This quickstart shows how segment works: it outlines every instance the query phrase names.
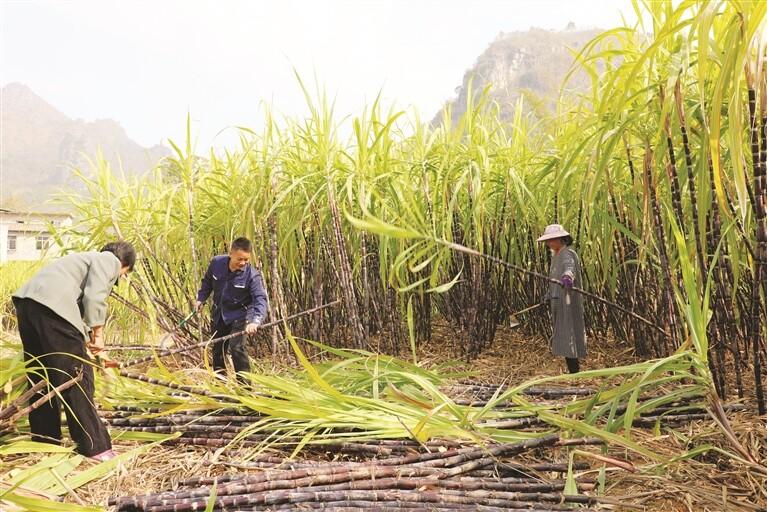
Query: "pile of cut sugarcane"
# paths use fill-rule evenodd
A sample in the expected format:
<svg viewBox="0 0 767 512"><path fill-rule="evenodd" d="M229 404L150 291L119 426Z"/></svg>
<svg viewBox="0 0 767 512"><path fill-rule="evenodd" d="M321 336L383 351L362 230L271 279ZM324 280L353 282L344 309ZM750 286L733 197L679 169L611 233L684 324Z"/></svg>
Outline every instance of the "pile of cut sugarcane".
<svg viewBox="0 0 767 512"><path fill-rule="evenodd" d="M641 410L632 418L632 425L638 427L650 427L661 424L668 426L679 426L698 420L705 420L711 418L701 397L693 394L659 406L653 406L645 411ZM504 385L481 383L468 381L449 386L446 390L448 394L464 397L455 399L456 404L474 407L485 407L495 394L504 391ZM523 394L548 400L548 405L555 406L561 405L561 399L571 397L592 397L598 390L587 387L538 387L534 386L524 390ZM534 416L504 420L494 423L494 428L519 428L546 425L541 419ZM741 403L722 403L722 410L729 412L746 411L747 407ZM637 398L639 403L646 403L658 397L650 395ZM625 413L626 405L620 405L614 408L614 413ZM496 403L496 408L515 406L512 402Z"/></svg>
<svg viewBox="0 0 767 512"><path fill-rule="evenodd" d="M101 415L111 427L119 430L162 434L181 433L180 437L165 442L217 448L226 447L234 442L241 446L278 446L284 449L292 449L303 442L303 435L276 434L271 431L250 432L249 427L265 417L247 409L233 407L211 411L186 411L168 414L161 408L140 408L132 406L116 406L111 410L101 411ZM692 401L697 397L690 398L654 408L647 412L639 412L632 420L633 426L650 427L659 424L678 426L692 421L710 418L702 403ZM387 455L430 444L404 440L378 440L322 443L322 450L346 454ZM455 398L455 404L470 407L485 407L489 396L497 391L498 385L479 384L471 383L451 386L450 391L470 398ZM548 400L545 405L552 406L560 405L563 398L592 395L596 390L582 387L570 388L533 388L526 389L524 394ZM477 426L503 430L524 430L545 427L546 423L535 415L481 422ZM438 441L437 446L454 448L461 444L448 440ZM746 408L740 404L727 404L722 407L728 411L738 411ZM514 404L507 402L497 403L496 408L514 408ZM624 413L625 405L615 408L616 413ZM653 397L642 397L639 402L645 402Z"/></svg>
<svg viewBox="0 0 767 512"><path fill-rule="evenodd" d="M270 446L285 449L303 448L303 454L314 456L314 461L298 461L272 454L260 455L246 463L230 464L248 472L180 481L174 489L145 495L114 498L111 502L120 511L181 511L204 510L210 506L214 510L280 510L303 509L352 510L372 509L381 510L567 510L573 505L592 507L616 501L583 494L596 488L596 480L589 478L576 478L574 471L589 470L589 464L557 461L559 448L570 446L601 445L602 440L586 437L566 439L556 435L542 435L540 428L546 425L536 416L506 419L477 425L498 429L513 429L536 437L508 443L490 442L481 446L447 439L420 441L413 439L341 439L317 444L307 443L302 435L247 430L263 416L234 407L211 411L189 411L167 414L160 408L152 409L121 406L102 413L113 429L157 433L182 433L170 442L197 446L241 448ZM659 422L678 424L697 419L706 412L694 396L676 403L654 408L646 415L640 412L633 420L634 424L650 426ZM500 389L496 384L462 383L449 386L449 393L459 396L454 403L469 407L484 407ZM548 404L594 395L595 390L588 388L550 388L530 387L524 393ZM525 452L537 462L527 463L518 457ZM494 407L513 409L515 404L500 402ZM629 462L614 460L617 466L633 469ZM610 457L596 456L597 460L610 463ZM727 409L737 410L742 406L730 404Z"/></svg>
<svg viewBox="0 0 767 512"><path fill-rule="evenodd" d="M53 388L46 388L47 382L39 379L35 384L30 383L29 388L18 396L5 403L8 394L5 389L0 390L0 436L14 431L18 420L44 404L67 389L79 383L82 379L82 372ZM25 384L27 380L26 375L23 375L8 383L7 388L11 389ZM43 395L33 400L31 399L40 393ZM47 393L42 393L45 389Z"/></svg>
<svg viewBox="0 0 767 512"><path fill-rule="evenodd" d="M493 444L482 447L433 447L410 448L414 453L365 461L294 462L268 457L250 465L260 471L193 479L179 482L175 489L147 495L114 498L109 502L119 511L167 511L222 510L288 510L305 509L344 510L516 510L568 510L573 503L588 506L615 500L589 496L580 493L594 489L596 481L586 478L573 479L569 484L565 479L547 477L547 473L567 473L567 463L542 463L527 465L513 459L524 452L600 443L593 439L562 439L558 434L515 443ZM580 463L570 469L575 470L587 469L587 465Z"/></svg>

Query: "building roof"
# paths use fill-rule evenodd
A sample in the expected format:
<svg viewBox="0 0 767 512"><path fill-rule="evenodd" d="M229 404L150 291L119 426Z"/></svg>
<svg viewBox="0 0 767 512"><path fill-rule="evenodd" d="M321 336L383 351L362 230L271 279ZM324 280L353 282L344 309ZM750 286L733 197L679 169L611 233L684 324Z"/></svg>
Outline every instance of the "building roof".
<svg viewBox="0 0 767 512"><path fill-rule="evenodd" d="M33 211L29 211L11 210L3 208L0 208L0 214L4 214L21 216L28 217L47 217L70 218L73 216L71 214L63 212L55 212Z"/></svg>

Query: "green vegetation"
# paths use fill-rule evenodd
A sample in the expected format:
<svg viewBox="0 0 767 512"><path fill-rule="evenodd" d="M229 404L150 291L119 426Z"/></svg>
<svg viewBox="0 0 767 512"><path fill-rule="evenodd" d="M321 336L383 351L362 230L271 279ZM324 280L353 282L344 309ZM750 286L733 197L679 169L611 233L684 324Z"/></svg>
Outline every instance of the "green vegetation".
<svg viewBox="0 0 767 512"><path fill-rule="evenodd" d="M19 287L39 269L42 263L40 262L16 261L12 261L0 265L0 297L4 298L0 306L0 331L16 331L16 325L15 313L10 298L12 293L16 291Z"/></svg>
<svg viewBox="0 0 767 512"><path fill-rule="evenodd" d="M679 413L679 401L701 396L731 444L727 457L761 471L757 458L739 443L718 400L736 393L765 412L763 392L767 293L767 75L761 38L767 4L750 2L653 2L635 5L644 22L638 29L618 28L598 36L579 53L577 66L592 75L592 88L575 101L561 99L556 118L532 122L519 107L512 123L503 122L485 93L457 121L430 128L413 115L388 110L377 101L353 120L335 121L332 104L322 91L306 92L309 117L280 123L270 115L262 133L243 129L240 149L198 158L189 141L148 178L117 179L103 161L94 179L84 178L89 195L68 198L81 219L68 232L75 248L92 248L115 235L135 242L144 256L112 320L138 338L152 335L158 321L167 331L187 315L204 263L237 234L253 238L269 292L272 319L341 299L343 306L272 331L272 353L295 356L302 369L252 373L251 390L215 380L203 368L176 370L159 363L147 370L152 377L186 389L193 399L152 388L123 373L101 385L101 403L160 408L157 416L185 410L213 411L232 406L263 415L245 434L265 434L257 449L286 444L292 451L335 440L456 438L480 443L544 436L553 432L596 437L654 463L665 464L710 451L710 445L688 446L689 452L659 453L634 439L631 428L640 413L663 407ZM430 339L434 320L446 321L455 332L455 352L470 360L487 348L509 315L539 301L547 282L523 270L545 273L548 255L534 240L546 224L559 221L573 233L584 265L585 289L604 300L587 300L587 323L593 335L631 346L643 363L509 385L479 407L459 405L441 389L452 376L448 370L423 368L415 358L419 347ZM599 384L598 394L563 406L540 406L523 395L530 386L563 379L591 379ZM485 422L535 417L541 427L526 431L496 430ZM176 342L191 345L197 341L197 324L189 323ZM548 319L538 310L527 325L540 330ZM412 363L380 354L411 354ZM507 400L516 408L498 409Z"/></svg>
<svg viewBox="0 0 767 512"><path fill-rule="evenodd" d="M649 22L639 29L657 35L650 39L629 28L604 32L584 48L576 65L592 74L594 87L574 104L561 104L555 121L532 125L520 113L509 126L498 119L496 105L472 102L458 123L430 128L402 112L387 111L377 102L353 119L338 124L324 92L306 93L310 117L278 124L270 115L262 134L243 130L240 150L199 159L189 142L148 179L119 180L102 161L97 178L87 181L90 196L70 199L82 219L71 231L78 247L90 247L116 235L138 242L145 259L135 281L145 310L180 320L196 288L202 262L226 248L227 240L240 233L253 238L269 289L274 317L316 306L343 297L343 311L307 319L296 332L327 344L393 352L428 339L434 317L445 319L462 335L458 348L471 358L491 343L496 329L512 312L539 301L545 282L451 247L458 244L525 269L545 272L547 254L534 240L545 224L558 220L572 232L584 264L587 290L655 322L668 336L601 301L588 301L587 322L594 335L611 333L646 357L666 357L682 346L691 347L712 371L720 396L728 393L725 376L733 371L739 396L752 386L763 411L761 364L764 332L765 188L764 181L767 103L760 92L764 89L763 47L757 45L765 8L760 4L683 4L675 9L664 1L637 8Z"/></svg>

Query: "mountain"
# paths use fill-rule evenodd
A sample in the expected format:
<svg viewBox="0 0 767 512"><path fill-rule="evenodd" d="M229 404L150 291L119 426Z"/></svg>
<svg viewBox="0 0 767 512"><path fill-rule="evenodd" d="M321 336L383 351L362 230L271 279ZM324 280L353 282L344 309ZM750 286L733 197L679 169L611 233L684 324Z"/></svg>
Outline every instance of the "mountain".
<svg viewBox="0 0 767 512"><path fill-rule="evenodd" d="M487 85L491 85L490 98L500 105L502 116L507 119L511 118L516 102L521 95L525 96L525 104L528 110L549 109L553 106L563 80L574 62L574 52L580 51L586 43L601 33L600 29L578 30L571 22L565 30L548 30L533 28L527 31L501 33L478 58L474 66L465 72L462 84L456 89L457 97L448 102L452 109L452 122L456 121L466 110L468 90L472 90L476 98ZM586 72L578 71L569 80L566 89L570 91L585 91L591 84ZM432 122L437 123L443 119L440 111Z"/></svg>
<svg viewBox="0 0 767 512"><path fill-rule="evenodd" d="M118 122L110 119L88 121L68 118L22 83L11 83L0 89L1 139L0 165L2 169L2 201L33 207L39 206L61 188L80 185L71 172L75 167L87 173L90 169L87 158L94 159L99 150L115 170L122 168L128 174L143 173L150 169L162 158L170 154L170 150L161 145L145 148L129 138Z"/></svg>

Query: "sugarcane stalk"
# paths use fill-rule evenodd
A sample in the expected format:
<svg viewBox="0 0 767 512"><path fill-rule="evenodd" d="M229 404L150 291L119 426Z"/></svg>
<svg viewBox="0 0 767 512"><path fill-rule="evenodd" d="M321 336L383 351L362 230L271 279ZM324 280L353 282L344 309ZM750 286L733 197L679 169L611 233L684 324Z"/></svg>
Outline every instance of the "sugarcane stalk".
<svg viewBox="0 0 767 512"><path fill-rule="evenodd" d="M140 425L144 423L150 423L154 424L161 423L184 424L189 423L211 425L238 423L250 424L263 418L259 415L243 416L221 415L211 415L207 416L186 414L181 414L151 418L115 415L109 412L106 412L101 416L106 418L112 425Z"/></svg>
<svg viewBox="0 0 767 512"><path fill-rule="evenodd" d="M595 504L609 500L581 495L570 496L557 493L534 493L487 491L468 491L464 492L444 490L434 491L377 490L369 491L290 491L281 490L266 492L217 497L213 507L222 508L235 508L251 505L271 506L289 503L294 504L342 499L346 500L393 501L416 503L450 503L499 506L522 508L530 508L531 501L549 503L549 507L555 510L570 510L566 505L552 505L559 503ZM166 505L155 505L145 508L156 512L177 512L195 510L205 507L208 502L208 497L198 499L180 501ZM624 507L631 507L631 503L625 503ZM118 506L118 510L124 509Z"/></svg>
<svg viewBox="0 0 767 512"><path fill-rule="evenodd" d="M388 478L354 479L345 482L325 485L311 485L313 491L360 490L374 490L397 489L414 490L423 487L467 491L487 490L492 491L533 493L560 492L564 490L566 482L562 480L555 482L528 481L522 482L503 482L494 480L482 479L465 480L461 478L451 479L439 479L419 477L414 478L392 477ZM581 491L593 488L594 483L579 483L575 481ZM295 481L295 488L305 489L305 488Z"/></svg>
<svg viewBox="0 0 767 512"><path fill-rule="evenodd" d="M169 355L185 352L199 348L204 348L211 344L228 340L245 334L245 331L240 331L216 338L213 338L203 342L195 344L162 351L152 355L120 363L118 368L124 368L133 366L154 360L156 358L165 357ZM264 328L269 327L307 315L312 314L340 303L340 299L332 302L301 312L279 320L262 324L259 328Z"/></svg>
<svg viewBox="0 0 767 512"><path fill-rule="evenodd" d="M50 391L24 408L18 410L1 421L7 425L5 426L12 425L20 417L38 408L49 401L54 397L78 383L82 380L83 374L80 370L76 376L55 387Z"/></svg>
<svg viewBox="0 0 767 512"><path fill-rule="evenodd" d="M564 286L561 281L540 273L507 262L456 243L441 239L436 239L435 241L453 250L478 257L486 259L510 269L536 278L540 280ZM613 308L652 328L668 338L673 338L673 336L654 323L638 314L600 296L577 287L573 286L569 290L580 294L597 301L611 308Z"/></svg>
<svg viewBox="0 0 767 512"><path fill-rule="evenodd" d="M472 476L463 476L442 480L446 482L492 482L512 485L535 484L565 484L565 479L546 480L539 477L499 477L494 470L486 470L482 475ZM236 473L205 477L197 477L181 481L176 484L178 492L184 488L197 487L209 487L215 484L219 485L248 478L246 473ZM535 465L540 471L565 473L568 469L567 464L554 464L540 463ZM307 467L332 466L345 467L350 469L365 463L343 463L335 461L326 463L316 462L303 465ZM577 484L590 485L596 483L595 479L584 477L576 477ZM589 468L588 463L576 463L572 469L576 471L581 471ZM259 456L258 459L264 461L271 460L279 463L286 461L275 457ZM268 471L273 472L277 475L277 471L282 470L268 469ZM430 484L435 485L439 483L432 479ZM110 502L113 506L115 497ZM274 478L279 480L279 475Z"/></svg>
<svg viewBox="0 0 767 512"><path fill-rule="evenodd" d="M666 167L667 175L669 182L672 200L672 204L677 224L684 234L684 217L682 209L680 188L676 166L676 160L670 128L669 116L667 113L662 120L663 127L666 137L666 143L668 151L669 162ZM661 85L659 92L660 102L664 103L664 89Z"/></svg>
<svg viewBox="0 0 767 512"><path fill-rule="evenodd" d="M48 384L46 381L41 379L33 385L7 406L0 411L0 422L13 415L25 403L35 394ZM22 381L27 379L26 375L21 377Z"/></svg>
<svg viewBox="0 0 767 512"><path fill-rule="evenodd" d="M669 415L647 416L640 417L633 420L632 424L636 426L652 426L658 422L669 424L673 424L688 423L693 421L710 419L710 415L706 413L702 413L700 414L687 414Z"/></svg>
<svg viewBox="0 0 767 512"><path fill-rule="evenodd" d="M384 460L374 465L356 468L351 470L345 467L322 467L280 472L279 476L283 482L299 480L312 482L316 485L320 483L336 483L349 480L358 480L364 478L406 477L435 475L439 479L452 477L493 463L497 457L515 454L531 449L566 442L554 434L543 438L527 440L517 443L497 445L486 449L480 448L468 450L462 453L447 452L447 457L433 457L440 454L426 454L416 457L406 457ZM252 492L265 490L261 484L270 482L274 484L274 478L269 474L257 474L248 476L234 483L217 487L217 492L221 495L234 492ZM142 503L144 507L163 500L168 494L158 494L137 498L134 503ZM210 490L200 489L173 494L178 497L191 498L204 495ZM209 439L218 443L224 440L216 439ZM212 443L201 442L205 445L216 445ZM283 483L278 485L285 486L292 484Z"/></svg>
<svg viewBox="0 0 767 512"><path fill-rule="evenodd" d="M594 388L584 387L556 387L548 388L540 386L531 386L522 391L523 394L531 396L556 397L569 396L589 396L594 394L598 391ZM452 388L462 390L479 392L493 395L499 388L505 390L507 385L487 384L463 381L456 385L449 386Z"/></svg>
<svg viewBox="0 0 767 512"><path fill-rule="evenodd" d="M344 308L349 316L349 322L352 329L354 341L356 348L368 348L360 313L350 265L342 231L340 216L335 197L334 186L329 173L327 179L327 195L333 233L336 246L336 256L339 267L340 282L344 299Z"/></svg>
<svg viewBox="0 0 767 512"><path fill-rule="evenodd" d="M760 415L767 414L767 406L764 395L761 354L760 347L764 346L764 332L760 321L763 302L767 296L767 72L762 68L758 77L760 117L759 135L761 140L758 165L753 166L753 181L755 224L756 252L757 257L754 261L754 292L752 292L752 321L754 325L752 329L753 340L754 376L758 410ZM752 125L752 131L757 128Z"/></svg>
<svg viewBox="0 0 767 512"><path fill-rule="evenodd" d="M678 345L677 335L676 318L676 309L672 291L672 281L670 270L669 259L667 253L665 236L656 188L653 183L652 176L652 162L653 154L648 145L645 153L644 166L645 188L647 194L648 194L653 214L653 223L656 231L659 259L664 272L665 284L663 287L664 294L662 303L667 309L665 318L671 332L672 349ZM671 353L671 349L667 345L666 353Z"/></svg>
<svg viewBox="0 0 767 512"><path fill-rule="evenodd" d="M312 510L331 510L335 512L365 512L369 510L375 510L381 512L398 512L404 510L422 512L457 511L486 512L513 512L523 510L527 512L544 512L552 510L540 508L510 509L512 508L491 507L480 505L451 504L443 503L432 503L427 507L417 503L405 503L397 501L376 501L354 500L342 500L344 501L309 502L301 504L301 509ZM271 506L269 510L295 510L295 504ZM250 509L246 508L240 510L262 510L258 507Z"/></svg>
<svg viewBox="0 0 767 512"><path fill-rule="evenodd" d="M491 470L479 469L471 471L465 473L466 476L475 476L479 477L496 476L500 474L515 475L527 475L537 473L568 473L568 463L558 463L546 462L525 464L506 462L498 462L495 469ZM573 470L578 471L583 471L589 469L588 463L582 462L575 462L573 465Z"/></svg>
<svg viewBox="0 0 767 512"><path fill-rule="evenodd" d="M533 510L537 512L544 509L514 509L495 507L488 507L473 505L434 503L426 507L418 503L405 503L396 501L341 500L343 501L308 502L300 504L301 510L330 510L334 512L365 512L369 510L374 510L382 512L398 512L404 510L422 512L456 511L487 512L503 512L524 510L528 511ZM295 505L291 504L272 506L268 510L296 510ZM239 510L262 510L257 506L251 509L245 508Z"/></svg>
<svg viewBox="0 0 767 512"><path fill-rule="evenodd" d="M150 384L178 390L188 394L206 396L219 400L232 401L231 398L213 393L207 390L201 388L183 385L173 382L158 379L120 369L116 370L120 376L127 378L144 382Z"/></svg>

